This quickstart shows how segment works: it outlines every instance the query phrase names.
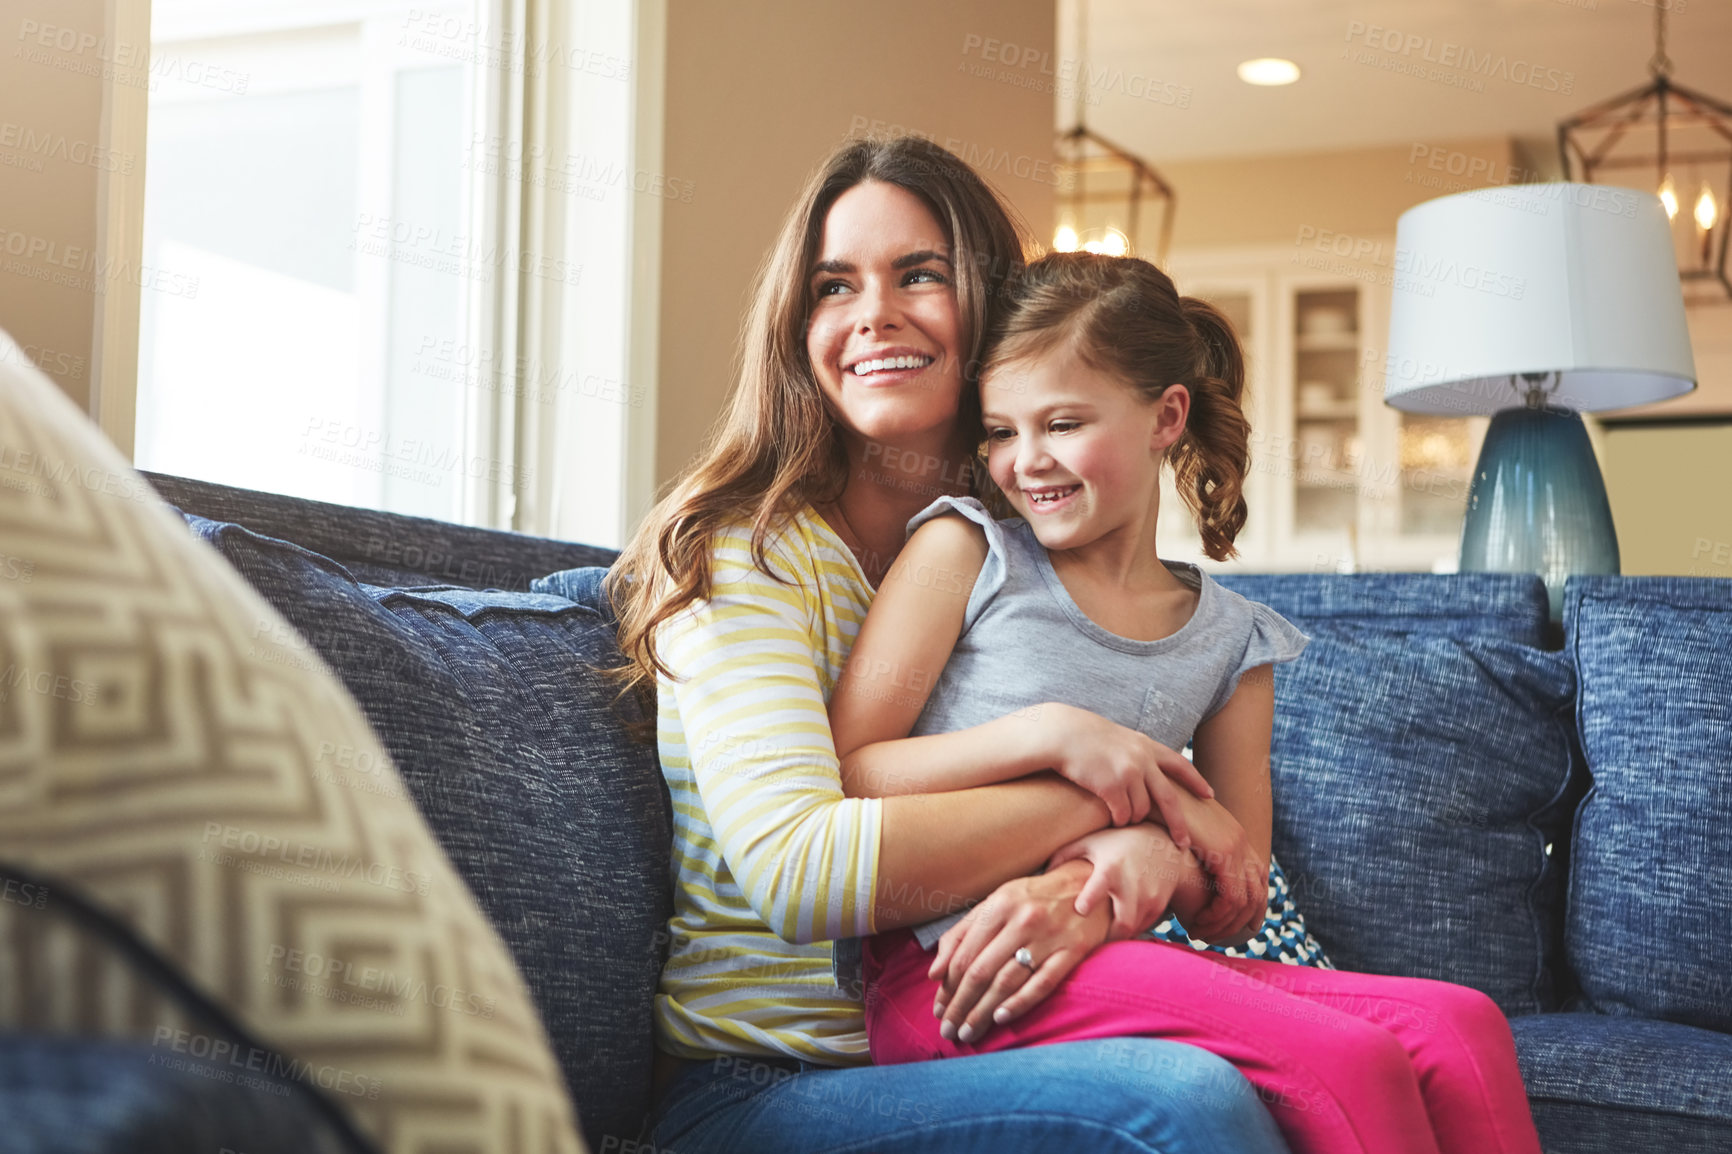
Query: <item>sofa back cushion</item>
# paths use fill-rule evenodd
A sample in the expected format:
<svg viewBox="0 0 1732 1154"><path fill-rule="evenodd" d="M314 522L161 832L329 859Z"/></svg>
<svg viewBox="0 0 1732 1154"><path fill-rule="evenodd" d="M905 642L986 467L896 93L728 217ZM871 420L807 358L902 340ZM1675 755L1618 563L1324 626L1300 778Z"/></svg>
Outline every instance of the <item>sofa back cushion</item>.
<svg viewBox="0 0 1732 1154"><path fill-rule="evenodd" d="M1732 579L1606 577L1575 579L1566 587L1565 620L1569 647L1580 675L1579 726L1592 786L1576 817L1568 895L1567 950L1587 1007L1606 1013L1640 1015L1732 1032L1732 981L1727 978L1723 903L1732 886L1732 603Z"/></svg>
<svg viewBox="0 0 1732 1154"><path fill-rule="evenodd" d="M547 1027L592 1148L632 1141L649 1104L653 1036L651 1012L669 907L670 816L653 747L628 741L614 712L613 691L591 667L617 660L612 630L592 607L547 594L447 587L386 588L362 584L329 558L229 523L187 517L196 532L211 543L299 630L302 660L328 662L352 693L398 766L409 792L515 956ZM367 766L343 765L353 752L339 748L320 752L335 765L364 774Z"/></svg>
<svg viewBox="0 0 1732 1154"><path fill-rule="evenodd" d="M1276 713L1272 747L1274 850L1288 872L1293 899L1336 964L1345 969L1446 979L1479 988L1512 1015L1554 1008L1561 884L1546 846L1565 831L1571 764L1569 728L1574 679L1564 656L1535 648L1546 621L1545 592L1537 578L1497 575L1226 576L1222 583L1281 612L1314 638L1298 661L1276 667Z"/></svg>
<svg viewBox="0 0 1732 1154"><path fill-rule="evenodd" d="M1550 617L1544 584L1535 576L1505 574L1458 574L1373 573L1352 575L1320 574L1222 575L1221 583L1296 620L1302 619L1326 631L1357 625L1382 631L1424 633L1444 636L1506 640L1535 648L1545 648Z"/></svg>
<svg viewBox="0 0 1732 1154"><path fill-rule="evenodd" d="M458 525L445 521L312 500L171 475L145 472L141 474L171 505L214 521L232 522L269 537L292 542L337 562L361 582L390 587L445 585L524 591L540 575L577 566L609 565L618 556L615 550L513 532Z"/></svg>

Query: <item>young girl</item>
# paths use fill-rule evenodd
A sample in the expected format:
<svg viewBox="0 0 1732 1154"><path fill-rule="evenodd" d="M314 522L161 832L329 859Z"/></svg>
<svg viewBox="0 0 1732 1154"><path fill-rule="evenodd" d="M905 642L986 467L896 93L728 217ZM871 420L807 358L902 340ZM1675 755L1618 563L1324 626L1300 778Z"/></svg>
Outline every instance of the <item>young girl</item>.
<svg viewBox="0 0 1732 1154"><path fill-rule="evenodd" d="M1180 297L1165 274L1142 260L1073 253L1048 255L1027 268L995 331L980 381L988 471L1019 519L995 520L975 498L941 497L909 523L910 539L880 588L829 705L846 792L859 797L965 789L1027 772L1017 750L981 742L968 759L956 756L964 731L1020 711L1026 725L1097 736L1108 725L1123 733L1123 754L1068 759L1053 768L1106 801L1116 825L1061 849L1048 865L1084 857L1095 871L1075 910L1098 921L1112 914L1112 938L1126 938L1172 915L1213 945L1206 951L1166 920L1156 929L1169 940L1113 940L1085 956L1055 917L996 928L986 906L958 924L880 934L865 943L867 1025L873 1059L881 1065L1087 1038L1139 1035L1189 1042L1231 1060L1256 1086L1296 1153L1479 1154L1540 1151L1506 1020L1485 995L1451 983L1350 973L1256 958L1284 940L1290 962L1319 960L1287 902L1249 924L1221 925L1216 896L1247 869L1280 879L1270 863L1269 747L1273 706L1272 664L1297 658L1307 639L1274 612L1224 589L1194 566L1159 561L1154 550L1160 471L1169 458L1211 559L1227 558L1247 513L1240 489L1249 463L1241 355L1228 322L1206 302ZM1214 800L1188 800L1187 829L1236 820L1247 834L1244 856L1199 864L1153 821L1138 778L1189 740ZM1249 957L1228 957L1221 947L1250 937Z"/></svg>

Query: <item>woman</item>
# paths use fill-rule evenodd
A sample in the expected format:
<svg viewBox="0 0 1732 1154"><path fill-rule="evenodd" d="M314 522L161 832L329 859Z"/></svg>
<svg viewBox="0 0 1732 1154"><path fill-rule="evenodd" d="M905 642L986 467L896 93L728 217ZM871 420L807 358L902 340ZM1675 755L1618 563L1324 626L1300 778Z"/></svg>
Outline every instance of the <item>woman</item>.
<svg viewBox="0 0 1732 1154"><path fill-rule="evenodd" d="M1081 918L1073 905L1090 868L1081 861L1026 878L1058 848L1111 822L1101 801L1049 773L953 794L844 798L825 707L875 588L902 547L905 523L940 493L972 493L979 418L971 376L996 294L1022 263L1021 235L998 199L963 162L927 141L903 139L844 145L810 182L772 249L746 329L743 375L712 444L645 522L608 579L632 687L657 689L659 751L675 809L676 908L657 1007L658 1047L670 1058L653 1143L689 1154L709 1150L1081 1148L1136 1151L1285 1150L1274 1126L1244 1079L1218 1059L1190 1047L1145 1038L1087 1042L910 1067L869 1068L859 992L837 986L829 942L923 921L984 898L969 941L1039 931L1061 936L1080 957L1107 937L1106 905ZM993 723L1037 764L1052 764L1080 739L1100 759L1123 763L1126 746L1103 729L1063 734L1037 714ZM1185 788L1202 789L1173 758L1161 766L1124 766L1137 820L1157 806L1178 841L1184 839ZM1264 895L1243 884L1221 895L1243 923L1261 911ZM1197 849L1228 861L1245 856L1242 829Z"/></svg>

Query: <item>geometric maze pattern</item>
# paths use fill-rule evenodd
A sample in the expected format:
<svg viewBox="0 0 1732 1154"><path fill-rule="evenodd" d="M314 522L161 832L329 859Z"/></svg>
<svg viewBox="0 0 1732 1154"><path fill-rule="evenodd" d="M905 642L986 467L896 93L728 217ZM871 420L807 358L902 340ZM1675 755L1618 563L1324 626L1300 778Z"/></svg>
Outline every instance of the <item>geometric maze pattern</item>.
<svg viewBox="0 0 1732 1154"><path fill-rule="evenodd" d="M81 413L14 348L0 350L0 508L0 1028L144 1038L165 1061L203 1064L230 1082L267 1068L318 1089L389 1154L562 1154L583 1149L561 1075L515 963L426 826L352 697L276 612L169 510ZM42 914L63 894L75 894L130 931L205 996L220 1005L271 1052L242 1054L190 1027L132 967ZM21 882L6 867L46 880L46 889Z"/></svg>

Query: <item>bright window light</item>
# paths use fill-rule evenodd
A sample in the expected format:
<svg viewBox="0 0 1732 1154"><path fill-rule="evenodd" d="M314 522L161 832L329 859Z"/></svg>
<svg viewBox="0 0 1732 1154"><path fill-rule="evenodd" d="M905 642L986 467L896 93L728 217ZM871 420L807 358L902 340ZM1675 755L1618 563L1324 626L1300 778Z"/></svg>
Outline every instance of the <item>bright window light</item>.
<svg viewBox="0 0 1732 1154"><path fill-rule="evenodd" d="M314 7L299 0L154 0L144 245L146 264L174 271L195 293L142 293L136 455L144 468L285 494L450 520L463 520L465 490L490 464L472 446L467 424L482 376L464 338L473 281L489 281L511 270L478 236L469 188L481 138L469 120L475 86L488 81L468 33L483 18L482 0L332 0Z"/></svg>

